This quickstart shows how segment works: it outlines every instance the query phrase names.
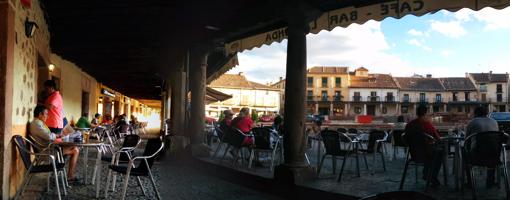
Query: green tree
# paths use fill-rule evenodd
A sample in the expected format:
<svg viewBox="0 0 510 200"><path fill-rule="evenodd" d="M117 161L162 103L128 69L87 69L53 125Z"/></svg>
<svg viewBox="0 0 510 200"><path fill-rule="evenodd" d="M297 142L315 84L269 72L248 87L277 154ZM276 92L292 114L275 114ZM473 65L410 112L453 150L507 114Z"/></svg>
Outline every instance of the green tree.
<svg viewBox="0 0 510 200"><path fill-rule="evenodd" d="M218 121L222 121L225 117L224 113L222 112L221 111Z"/></svg>
<svg viewBox="0 0 510 200"><path fill-rule="evenodd" d="M253 111L251 115L251 119L255 122L259 121L258 120L258 114L257 113Z"/></svg>

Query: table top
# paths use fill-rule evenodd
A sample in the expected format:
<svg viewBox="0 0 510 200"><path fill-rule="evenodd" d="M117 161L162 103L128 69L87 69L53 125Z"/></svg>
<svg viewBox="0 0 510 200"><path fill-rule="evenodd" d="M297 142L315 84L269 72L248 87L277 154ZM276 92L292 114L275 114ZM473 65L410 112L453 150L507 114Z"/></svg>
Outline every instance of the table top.
<svg viewBox="0 0 510 200"><path fill-rule="evenodd" d="M95 141L91 141L87 143L68 142L54 142L52 143L61 146L73 146L90 147L95 147L100 146L105 144L103 142Z"/></svg>
<svg viewBox="0 0 510 200"><path fill-rule="evenodd" d="M85 128L73 127L73 129L81 131L88 131L92 129L90 128Z"/></svg>

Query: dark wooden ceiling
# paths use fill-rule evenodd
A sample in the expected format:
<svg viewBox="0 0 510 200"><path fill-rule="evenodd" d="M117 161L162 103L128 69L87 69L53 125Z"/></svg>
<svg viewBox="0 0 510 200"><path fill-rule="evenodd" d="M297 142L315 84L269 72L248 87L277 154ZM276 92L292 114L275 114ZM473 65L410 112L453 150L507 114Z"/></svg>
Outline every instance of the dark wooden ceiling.
<svg viewBox="0 0 510 200"><path fill-rule="evenodd" d="M41 5L45 11L51 34L51 45L52 51L77 64L85 71L93 76L99 81L116 90L133 98L154 99L159 99L160 90L156 85L161 85L162 80L175 69L183 65L184 56L187 50L197 44L204 43L214 44L220 47L225 42L285 26L282 14L284 0L223 0L207 1L185 0L75 0L71 1L53 0L42 0ZM361 0L306 0L313 10L325 11L352 5L359 5L377 1ZM216 63L221 61L221 47L209 61L209 72L217 69Z"/></svg>

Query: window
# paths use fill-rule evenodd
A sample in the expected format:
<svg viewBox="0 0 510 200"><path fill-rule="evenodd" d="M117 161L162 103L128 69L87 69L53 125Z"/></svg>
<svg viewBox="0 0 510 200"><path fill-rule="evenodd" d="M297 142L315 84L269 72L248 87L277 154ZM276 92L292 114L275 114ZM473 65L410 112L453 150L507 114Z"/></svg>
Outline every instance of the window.
<svg viewBox="0 0 510 200"><path fill-rule="evenodd" d="M312 90L308 90L307 93L307 99L308 101L312 101L313 99L313 91Z"/></svg>
<svg viewBox="0 0 510 200"><path fill-rule="evenodd" d="M387 92L386 101L390 102L394 101L394 97L392 92Z"/></svg>
<svg viewBox="0 0 510 200"><path fill-rule="evenodd" d="M435 98L436 102L442 102L442 99L441 94L436 94L436 100Z"/></svg>
<svg viewBox="0 0 510 200"><path fill-rule="evenodd" d="M480 92L487 92L487 85L485 83L481 83L480 86Z"/></svg>
<svg viewBox="0 0 510 200"><path fill-rule="evenodd" d="M497 86L496 91L497 89L496 93L503 93L502 86L502 84L497 84Z"/></svg>
<svg viewBox="0 0 510 200"><path fill-rule="evenodd" d="M313 87L313 77L307 77L307 87Z"/></svg>
<svg viewBox="0 0 510 200"><path fill-rule="evenodd" d="M452 95L452 101L457 101L458 100L457 97L457 92L453 92Z"/></svg>
<svg viewBox="0 0 510 200"><path fill-rule="evenodd" d="M465 101L470 101L470 92L465 92Z"/></svg>
<svg viewBox="0 0 510 200"><path fill-rule="evenodd" d="M465 113L470 113L470 106L466 106L465 109Z"/></svg>
<svg viewBox="0 0 510 200"><path fill-rule="evenodd" d="M335 97L334 95L335 101L341 101L341 92L339 91L335 91Z"/></svg>
<svg viewBox="0 0 510 200"><path fill-rule="evenodd" d="M328 86L328 78L326 77L322 77L322 86L323 88L327 88Z"/></svg>
<svg viewBox="0 0 510 200"><path fill-rule="evenodd" d="M336 77L335 80L335 87L340 88L341 86L341 78L340 77Z"/></svg>
<svg viewBox="0 0 510 200"><path fill-rule="evenodd" d="M409 102L409 94L404 94L403 97L403 101L405 102Z"/></svg>
<svg viewBox="0 0 510 200"><path fill-rule="evenodd" d="M377 92L373 91L370 93L370 101L377 101Z"/></svg>
<svg viewBox="0 0 510 200"><path fill-rule="evenodd" d="M433 112L439 112L439 106L435 105L433 107Z"/></svg>
<svg viewBox="0 0 510 200"><path fill-rule="evenodd" d="M482 102L486 102L487 100L486 94L481 94L481 100Z"/></svg>
<svg viewBox="0 0 510 200"><path fill-rule="evenodd" d="M502 99L502 95L503 94L499 93L497 95L497 102L502 102L503 100Z"/></svg>
<svg viewBox="0 0 510 200"><path fill-rule="evenodd" d="M361 114L361 107L354 107L354 112L357 114Z"/></svg>
<svg viewBox="0 0 510 200"><path fill-rule="evenodd" d="M321 100L323 101L327 101L327 97L328 97L327 91L323 90L325 91L321 91Z"/></svg>
<svg viewBox="0 0 510 200"><path fill-rule="evenodd" d="M408 106L402 106L401 108L401 112L404 113L408 113Z"/></svg>
<svg viewBox="0 0 510 200"><path fill-rule="evenodd" d="M420 102L426 102L426 98L425 93L420 93Z"/></svg>
<svg viewBox="0 0 510 200"><path fill-rule="evenodd" d="M354 92L354 96L353 97L354 101L361 101L361 99L360 92Z"/></svg>

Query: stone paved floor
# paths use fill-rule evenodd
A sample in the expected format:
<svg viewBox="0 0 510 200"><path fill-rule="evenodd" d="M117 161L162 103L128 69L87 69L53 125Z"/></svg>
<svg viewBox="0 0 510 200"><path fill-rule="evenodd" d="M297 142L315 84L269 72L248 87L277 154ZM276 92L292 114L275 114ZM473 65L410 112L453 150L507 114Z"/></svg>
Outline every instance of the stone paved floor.
<svg viewBox="0 0 510 200"><path fill-rule="evenodd" d="M326 159L319 177L313 181L302 185L303 186L330 192L345 194L358 197L361 197L382 192L395 191L398 189L404 166L404 151L400 150L397 158L393 161L393 150L390 144L386 144L388 149L386 157L387 172L383 172L380 157L377 157L374 171L372 160L373 156L367 156L369 168L369 170L366 170L363 160L360 158L361 177L355 176L355 164L354 159L350 159L346 164L346 168L341 182L337 183L336 178L341 166L341 160L337 160L337 174L333 174L331 159ZM425 191L425 182L420 179L422 170L419 166L418 184L415 181L414 167L410 167L406 179L404 190L410 190L424 192L438 199L457 200L471 199L471 189L455 190L454 185L454 176L450 173L448 176L448 186L444 186L442 169L439 176L442 186L436 189L429 188ZM485 184L485 170L476 170L478 199L505 199L505 194L503 180L500 188L486 189ZM273 173L268 170L268 162L263 162L265 166L249 169L245 166L238 166L234 168L244 172L271 178ZM316 168L317 155L316 146L307 150L307 154L310 160L311 166ZM232 166L230 160L221 162L217 159L208 159L208 161L230 167ZM453 164L450 163L450 171Z"/></svg>
<svg viewBox="0 0 510 200"><path fill-rule="evenodd" d="M180 199L185 200L204 199L208 200L225 199L245 199L249 200L276 199L280 199L270 195L263 194L257 191L228 182L211 175L205 173L187 164L174 163L172 158L167 157L160 161L155 163L152 171L162 199ZM58 199L54 190L54 182L51 180L51 188L49 192L46 191L46 174L35 178L22 197L22 199L34 199L49 200ZM72 184L68 191L69 194L62 199L88 200L95 198L95 185L90 185L90 173L92 173L92 167L89 167L89 184L85 185L81 183ZM130 200L141 199L157 199L153 190L149 178L142 178L143 185L148 196L144 196L137 184L135 179L131 179L126 198ZM101 197L104 198L104 189L106 181L106 168L103 163L103 168L101 180ZM118 184L116 193L110 192L108 199L120 199L121 191L121 186ZM80 179L84 169L80 159L77 175ZM90 159L95 159L95 153L89 152ZM119 178L117 183L121 183L124 179ZM89 166L94 164L91 160Z"/></svg>

